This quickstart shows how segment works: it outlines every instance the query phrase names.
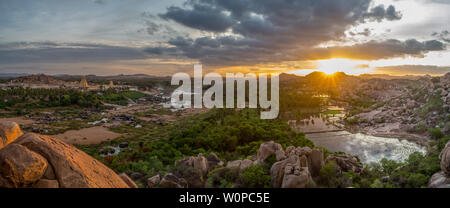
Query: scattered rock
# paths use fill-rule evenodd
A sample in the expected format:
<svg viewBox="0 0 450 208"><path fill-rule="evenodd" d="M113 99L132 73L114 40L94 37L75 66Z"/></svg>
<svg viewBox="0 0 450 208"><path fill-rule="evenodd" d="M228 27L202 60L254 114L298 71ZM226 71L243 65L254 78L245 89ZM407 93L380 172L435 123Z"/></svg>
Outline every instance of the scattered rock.
<svg viewBox="0 0 450 208"><path fill-rule="evenodd" d="M125 148L129 146L128 142L121 142L119 145L120 148Z"/></svg>

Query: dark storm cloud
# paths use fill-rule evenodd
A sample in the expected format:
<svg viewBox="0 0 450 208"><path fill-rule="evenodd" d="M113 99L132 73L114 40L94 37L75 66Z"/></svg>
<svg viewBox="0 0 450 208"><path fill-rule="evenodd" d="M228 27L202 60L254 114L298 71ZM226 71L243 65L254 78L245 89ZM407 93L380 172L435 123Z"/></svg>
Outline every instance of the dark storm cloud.
<svg viewBox="0 0 450 208"><path fill-rule="evenodd" d="M224 32L228 28L234 24L234 21L221 12L223 11L212 7L194 4L192 9L182 9L178 7L173 6L168 8L166 13L160 15L161 18L166 19L170 19L189 27L201 30L204 30L216 32Z"/></svg>
<svg viewBox="0 0 450 208"><path fill-rule="evenodd" d="M371 9L370 12L364 15L368 19L380 22L384 20L384 19L393 21L394 20L400 20L402 17L401 13L397 11L396 12L395 6L394 8L391 4L386 10L384 5L380 5Z"/></svg>
<svg viewBox="0 0 450 208"><path fill-rule="evenodd" d="M426 52L434 50L442 50L443 46L441 42L420 42L411 40L403 42L396 40L392 40L377 42L373 41L368 43L354 46L353 50L368 54L362 55L352 51L350 47L317 49L318 45L331 41L341 41L346 39L345 32L351 27L369 21L389 21L400 20L403 15L392 6L376 5L370 9L371 0L283 0L279 1L267 0L187 0L184 7L170 6L165 13L158 15L167 20L171 20L185 26L203 31L217 33L216 37L206 36L195 39L184 37L172 38L168 43L176 48L178 54L182 54L190 58L197 59L206 64L215 65L248 65L272 62L316 59L327 58L332 54L353 54L371 59L383 58L387 56L422 55ZM160 54L175 53L172 47L167 53L163 47L155 49L147 49L147 51ZM367 29L358 35L369 36L371 30ZM228 30L233 34L227 35L219 34ZM382 50L389 50L388 55L381 55Z"/></svg>
<svg viewBox="0 0 450 208"><path fill-rule="evenodd" d="M126 60L144 59L149 57L149 54L140 49L127 47L111 46L107 45L83 43L68 43L40 42L22 42L18 43L0 44L0 64L32 63L67 63L90 62Z"/></svg>
<svg viewBox="0 0 450 208"><path fill-rule="evenodd" d="M275 62L282 61L298 61L313 60L335 58L349 58L367 60L374 60L398 57L410 56L421 57L426 53L432 51L440 51L445 50L445 45L441 42L434 40L421 42L414 39L403 41L393 39L382 41L370 41L366 43L343 47L311 48L293 47L289 48L285 47L275 50L275 46L270 43L265 43L226 36L227 37L213 38L206 37L194 39L179 37L168 42L176 47L168 48L150 48L146 50L159 55L165 54L169 55L182 54L190 58L199 60L203 63L210 65L249 65L257 63ZM282 49L282 53L277 51Z"/></svg>

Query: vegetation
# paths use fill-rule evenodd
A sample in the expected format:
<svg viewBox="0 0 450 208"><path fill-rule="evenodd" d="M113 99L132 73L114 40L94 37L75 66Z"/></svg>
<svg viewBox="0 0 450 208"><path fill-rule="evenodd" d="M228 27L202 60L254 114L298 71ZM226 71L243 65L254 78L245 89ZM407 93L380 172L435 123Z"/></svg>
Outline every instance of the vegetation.
<svg viewBox="0 0 450 208"><path fill-rule="evenodd" d="M123 139L120 139L99 145L83 146L79 146L85 151L104 162L110 167L118 172L132 172L139 169L141 173L151 175L155 172L168 172L173 166L174 162L182 157L196 155L199 153L206 155L213 152L223 159L229 161L256 154L260 144L266 141L274 141L283 145L284 147L292 145L297 146L306 146L313 147L313 143L304 137L303 133L298 133L293 130L284 122L280 120L263 120L259 118L259 112L256 110L247 109L239 111L232 109L214 109L207 113L192 116L174 124L166 126L162 126L151 124L147 124L135 131L129 132L132 135L127 140L130 144L130 151L124 151L116 155L104 158L99 155L97 150L105 146L116 145ZM116 131L122 128L131 129L125 125L117 129L113 129ZM141 167L147 165L152 168L147 168Z"/></svg>

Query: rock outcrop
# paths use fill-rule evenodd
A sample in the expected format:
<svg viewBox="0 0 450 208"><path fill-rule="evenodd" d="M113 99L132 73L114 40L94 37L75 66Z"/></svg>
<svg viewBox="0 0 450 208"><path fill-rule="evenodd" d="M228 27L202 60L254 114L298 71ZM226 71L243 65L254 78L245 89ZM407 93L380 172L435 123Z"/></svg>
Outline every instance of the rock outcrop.
<svg viewBox="0 0 450 208"><path fill-rule="evenodd" d="M450 188L450 142L448 142L445 147L442 151L439 156L441 159L440 167L441 165L441 171L440 171L436 173L431 177L429 182L428 187L433 188Z"/></svg>
<svg viewBox="0 0 450 208"><path fill-rule="evenodd" d="M196 157L192 157L194 156L183 158L175 162L175 166L176 166L178 171L176 171L175 175L186 179L188 183L188 186L192 188L199 188L204 187L206 176L208 172L208 164L206 159L201 153Z"/></svg>
<svg viewBox="0 0 450 208"><path fill-rule="evenodd" d="M122 178L100 162L91 157L85 153L72 146L52 137L35 134L25 134L0 150L0 187L27 187L50 188L60 187L63 188L131 188Z"/></svg>
<svg viewBox="0 0 450 208"><path fill-rule="evenodd" d="M17 123L9 121L0 121L0 149L12 142L19 137L23 135L23 133L20 128L20 127Z"/></svg>
<svg viewBox="0 0 450 208"><path fill-rule="evenodd" d="M285 159L285 155L281 145L272 141L270 142L266 142L260 145L260 147L257 154L257 161L260 162L265 162L270 156L275 155L278 161Z"/></svg>
<svg viewBox="0 0 450 208"><path fill-rule="evenodd" d="M285 155L286 159L281 160L273 164L270 170L272 179L272 186L275 188L301 188L314 187L315 184L312 177L318 175L323 165L323 152L319 149L312 149L308 147L295 147L291 146L286 148Z"/></svg>
<svg viewBox="0 0 450 208"><path fill-rule="evenodd" d="M244 169L249 167L253 165L254 163L255 162L249 159L245 159L243 160L239 160L231 161L227 163L227 168L231 169L235 168L239 168L240 171L244 170Z"/></svg>

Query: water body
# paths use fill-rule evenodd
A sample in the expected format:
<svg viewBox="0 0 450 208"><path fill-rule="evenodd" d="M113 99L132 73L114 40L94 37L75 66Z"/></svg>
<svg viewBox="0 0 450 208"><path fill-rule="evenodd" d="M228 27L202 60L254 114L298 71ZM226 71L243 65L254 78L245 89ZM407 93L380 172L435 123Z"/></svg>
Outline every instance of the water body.
<svg viewBox="0 0 450 208"><path fill-rule="evenodd" d="M335 152L345 152L359 157L363 163L378 162L383 158L398 161L404 161L412 153L417 152L426 153L426 148L412 142L395 138L389 138L373 136L358 133L354 134L346 131L340 131L336 132L330 132L310 134L305 135L307 138L314 142L315 145L324 147L330 151Z"/></svg>
<svg viewBox="0 0 450 208"><path fill-rule="evenodd" d="M305 132L307 138L314 142L315 145L323 147L333 152L345 152L359 157L363 163L379 162L383 158L398 161L403 161L408 158L411 153L417 152L426 153L426 148L415 143L403 139L379 137L358 133L354 134L344 130L344 127L340 121L345 115L343 111L339 114L318 114L312 115L296 120L292 120L288 122L295 130ZM327 109L330 110L344 110L335 107Z"/></svg>

